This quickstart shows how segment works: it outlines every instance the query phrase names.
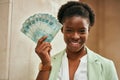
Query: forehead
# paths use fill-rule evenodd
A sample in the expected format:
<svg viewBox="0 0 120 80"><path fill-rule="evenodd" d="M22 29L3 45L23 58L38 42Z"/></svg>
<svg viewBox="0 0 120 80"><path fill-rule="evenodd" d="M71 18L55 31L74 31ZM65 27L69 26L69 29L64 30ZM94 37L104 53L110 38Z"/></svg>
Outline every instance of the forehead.
<svg viewBox="0 0 120 80"><path fill-rule="evenodd" d="M89 22L88 18L84 18L80 16L74 16L72 17L67 17L64 21L63 25L66 26L70 26L68 27L72 26L76 26L85 27L89 27Z"/></svg>

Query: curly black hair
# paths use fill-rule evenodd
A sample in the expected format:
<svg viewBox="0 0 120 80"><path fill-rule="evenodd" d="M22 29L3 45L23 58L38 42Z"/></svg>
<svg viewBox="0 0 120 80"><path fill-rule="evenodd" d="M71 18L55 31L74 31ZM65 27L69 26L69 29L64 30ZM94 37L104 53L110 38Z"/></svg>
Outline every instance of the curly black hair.
<svg viewBox="0 0 120 80"><path fill-rule="evenodd" d="M86 3L75 1L70 1L60 7L60 9L59 9L57 17L60 23L63 24L63 23L65 19L65 18L75 16L80 16L86 18L88 18L90 23L90 26L93 26L94 24L95 19L95 15L93 11L90 7L90 5L89 7Z"/></svg>

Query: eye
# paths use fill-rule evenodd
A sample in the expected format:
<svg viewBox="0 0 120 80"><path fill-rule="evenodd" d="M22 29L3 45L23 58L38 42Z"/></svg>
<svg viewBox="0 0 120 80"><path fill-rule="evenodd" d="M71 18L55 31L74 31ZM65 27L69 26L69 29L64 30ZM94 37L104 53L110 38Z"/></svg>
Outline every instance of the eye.
<svg viewBox="0 0 120 80"><path fill-rule="evenodd" d="M70 29L66 29L67 32L71 32L73 30Z"/></svg>
<svg viewBox="0 0 120 80"><path fill-rule="evenodd" d="M86 29L80 29L79 32L83 34L84 33L86 33Z"/></svg>
<svg viewBox="0 0 120 80"><path fill-rule="evenodd" d="M66 32L73 32L73 30L71 29L65 29Z"/></svg>

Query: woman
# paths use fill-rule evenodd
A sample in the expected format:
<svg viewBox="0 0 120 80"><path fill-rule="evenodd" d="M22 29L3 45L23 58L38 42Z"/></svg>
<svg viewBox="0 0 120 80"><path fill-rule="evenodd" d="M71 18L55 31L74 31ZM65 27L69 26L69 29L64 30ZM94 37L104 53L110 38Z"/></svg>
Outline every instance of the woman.
<svg viewBox="0 0 120 80"><path fill-rule="evenodd" d="M87 40L90 30L94 23L95 17L95 15L92 10L87 4L80 2L75 1L71 1L61 6L58 13L58 19L61 24L63 24L63 26L61 30L64 36L64 40L66 44L66 49L60 52L51 58L50 56L51 44L47 42L44 42L44 41L47 37L48 36L43 36L38 42L35 50L42 62L41 70L40 70L38 75L37 80L89 80L118 80L116 72L114 65L112 61L102 57L102 56L99 55L88 49L85 44Z"/></svg>

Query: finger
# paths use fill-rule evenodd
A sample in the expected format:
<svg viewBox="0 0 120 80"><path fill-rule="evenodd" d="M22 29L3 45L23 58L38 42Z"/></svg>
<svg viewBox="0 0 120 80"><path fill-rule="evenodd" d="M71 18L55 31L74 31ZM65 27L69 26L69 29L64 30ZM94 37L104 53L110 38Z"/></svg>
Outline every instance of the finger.
<svg viewBox="0 0 120 80"><path fill-rule="evenodd" d="M51 47L46 46L44 49L44 51L48 51L47 52L50 56Z"/></svg>
<svg viewBox="0 0 120 80"><path fill-rule="evenodd" d="M49 46L43 46L42 49L40 49L36 50L36 51L38 55L38 56L42 56L42 57L46 55L50 55L51 47Z"/></svg>
<svg viewBox="0 0 120 80"><path fill-rule="evenodd" d="M40 48L42 49L40 50L45 50L45 48L50 47L51 49L51 47L50 43L46 42L42 43Z"/></svg>
<svg viewBox="0 0 120 80"><path fill-rule="evenodd" d="M51 47L46 46L43 51L43 55L50 55Z"/></svg>
<svg viewBox="0 0 120 80"><path fill-rule="evenodd" d="M51 49L51 46L49 42L43 42L41 45L37 46L35 50L37 50L35 52L39 53L40 52L44 52L46 47L50 47Z"/></svg>
<svg viewBox="0 0 120 80"><path fill-rule="evenodd" d="M38 40L38 44L41 44L47 37L48 36L44 36L42 37Z"/></svg>
<svg viewBox="0 0 120 80"><path fill-rule="evenodd" d="M50 54L50 50L51 52L52 47L49 47L48 52L49 56Z"/></svg>
<svg viewBox="0 0 120 80"><path fill-rule="evenodd" d="M51 48L51 45L49 44L47 44L43 46L42 47L43 50L48 47Z"/></svg>
<svg viewBox="0 0 120 80"><path fill-rule="evenodd" d="M47 37L48 36L44 36L42 37L38 40L37 45L36 47L40 46Z"/></svg>

